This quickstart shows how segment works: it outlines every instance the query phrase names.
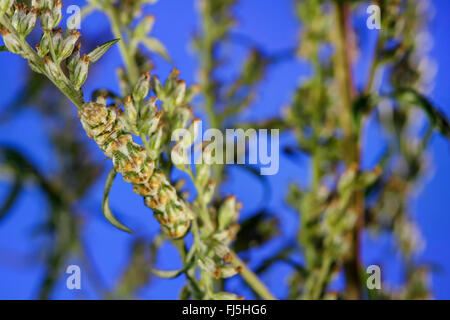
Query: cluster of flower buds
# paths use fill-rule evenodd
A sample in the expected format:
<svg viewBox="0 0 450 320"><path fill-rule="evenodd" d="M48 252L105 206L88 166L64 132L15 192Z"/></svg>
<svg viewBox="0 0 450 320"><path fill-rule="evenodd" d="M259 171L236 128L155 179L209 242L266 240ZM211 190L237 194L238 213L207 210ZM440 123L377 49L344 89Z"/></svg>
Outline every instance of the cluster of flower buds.
<svg viewBox="0 0 450 320"><path fill-rule="evenodd" d="M346 235L354 228L358 214L349 208L350 201L355 192L365 190L375 183L381 174L381 170L378 166L372 171L360 171L355 163L346 170L341 176L338 182L336 192L331 199L332 194L327 191L321 191L322 195L316 198L319 204L324 206L324 216L323 223L320 228L321 232L324 237L324 245L329 256L335 259L339 259L345 255L350 247L350 240ZM322 187L322 190L326 187Z"/></svg>
<svg viewBox="0 0 450 320"><path fill-rule="evenodd" d="M136 27L133 31L133 38L136 40L140 40L145 38L151 31L153 27L155 21L155 17L152 15L148 15L144 17L143 17Z"/></svg>
<svg viewBox="0 0 450 320"><path fill-rule="evenodd" d="M173 69L163 86L156 76L152 77L151 82L151 86L156 95L163 103L162 109L170 115L177 109L177 114L180 119L176 126L180 127L184 127L192 116L192 114L186 106L201 89L196 85L191 86L187 89L185 81L179 79L179 70Z"/></svg>
<svg viewBox="0 0 450 320"><path fill-rule="evenodd" d="M33 0L33 7L39 9L40 13L41 25L43 30L50 30L58 26L62 18L62 2L59 0L54 1L52 0Z"/></svg>
<svg viewBox="0 0 450 320"><path fill-rule="evenodd" d="M139 136L147 136L149 137L148 141L144 141L147 154L152 160L156 160L160 153L160 148L162 144L164 131L168 129L166 125L165 127L162 120L163 112L158 110L156 105L157 99L155 96L145 100L150 90L150 76L148 73L144 73L139 79L133 89L131 95L126 97L124 101L124 111L121 115L121 120L123 125L126 129L129 132Z"/></svg>
<svg viewBox="0 0 450 320"><path fill-rule="evenodd" d="M13 6L14 0L0 0L0 12L2 13L6 13L10 14L11 7Z"/></svg>
<svg viewBox="0 0 450 320"><path fill-rule="evenodd" d="M30 11L26 4L18 3L14 3L14 1L8 0L2 0L0 3L1 14L8 14L11 25L15 30L17 34L12 33L11 31L4 27L0 27L0 32L7 48L10 51L17 54L20 54L22 50L20 42L19 37L26 37L31 31L34 27L38 16L39 10L33 7Z"/></svg>
<svg viewBox="0 0 450 320"><path fill-rule="evenodd" d="M81 121L88 135L95 140L106 156L112 158L116 171L120 172L126 182L133 184L133 190L143 197L147 206L154 210L154 216L161 224L163 230L170 238L178 238L184 236L190 227L190 222L193 218L191 213L183 201L179 199L175 189L170 183L162 172L154 170L155 166L154 162L148 155L145 149L134 142L132 136L128 133L121 120L122 114L106 106L104 96L95 102L87 103L80 109Z"/></svg>
<svg viewBox="0 0 450 320"><path fill-rule="evenodd" d="M198 263L199 267L212 275L218 279L231 277L241 272L241 268L233 265L232 262L233 258L229 248L230 243L234 240L239 229L238 220L241 204L237 202L234 196L227 197L219 208L217 215L217 228L203 244L204 248L200 246L199 250L204 251L204 254L199 258Z"/></svg>
<svg viewBox="0 0 450 320"><path fill-rule="evenodd" d="M237 268L229 263L224 263L220 260L215 257L211 258L207 256L204 256L199 258L197 262L200 268L208 273L213 275L215 279L228 278L234 276L242 271L242 267L238 266ZM231 262L231 259L228 261Z"/></svg>
<svg viewBox="0 0 450 320"><path fill-rule="evenodd" d="M235 196L227 196L221 206L219 207L217 215L217 227L211 238L218 242L227 246L233 241L234 241L238 231L239 231L239 225L237 222L239 218L239 212L242 206L242 204L237 201Z"/></svg>
<svg viewBox="0 0 450 320"><path fill-rule="evenodd" d="M88 55L84 54L75 62L75 65L73 71L69 70L71 83L74 85L75 89L78 89L83 85L87 78L89 65L90 61L90 57Z"/></svg>
<svg viewBox="0 0 450 320"><path fill-rule="evenodd" d="M20 54L22 50L20 42L18 38L12 33L7 29L3 27L0 27L0 34L2 35L6 48L11 52L18 54Z"/></svg>
<svg viewBox="0 0 450 320"><path fill-rule="evenodd" d="M178 238L184 236L190 227L190 221L194 218L188 207L185 204L178 196L175 189L170 183L162 172L157 169L147 183L134 185L134 191L144 197L145 203L149 208L153 209L155 218L160 222L163 230L170 238Z"/></svg>
<svg viewBox="0 0 450 320"><path fill-rule="evenodd" d="M134 192L144 197L145 204L153 210L155 218L159 221L164 232L171 238L178 238L184 236L189 229L193 214L164 174L159 170L155 169L155 164L160 154L163 141L174 127L185 126L191 117L191 113L186 115L184 107L179 105L186 102L183 89L183 95L172 101L167 94L174 83L186 85L177 79L178 72L172 72L171 80L167 80L168 87L159 92L164 92L163 107L169 99L171 102L178 101L177 112L168 112L158 111L156 104L157 98L153 97L147 98L151 86L150 82L151 78L148 73L144 73L139 79L123 102L123 110L106 107L106 96L99 96L95 102L86 103L79 110L81 121L89 137L94 139L106 156L112 159L116 171L121 173L125 181L132 184ZM131 134L144 137L143 141L145 148L135 143ZM74 65L69 57L69 71ZM181 118L178 110L183 114Z"/></svg>
<svg viewBox="0 0 450 320"><path fill-rule="evenodd" d="M148 4L154 4L158 0L133 0L131 1L111 1L117 6L118 10L119 18L122 25L128 25L135 19L142 15L142 6Z"/></svg>
<svg viewBox="0 0 450 320"><path fill-rule="evenodd" d="M26 4L18 3L14 3L14 12L11 18L11 23L16 30L17 30L19 34L23 36L27 36L35 26L39 10L33 7L29 11Z"/></svg>
<svg viewBox="0 0 450 320"><path fill-rule="evenodd" d="M59 66L66 59L69 76L66 83L71 85L75 90L79 90L81 86L87 78L89 65L93 62L91 54L80 56L80 44L77 42L81 35L77 30L72 30L64 35L62 28L57 28L62 18L62 4L60 0L33 0L31 9L28 9L27 5L8 0L4 0L0 2L0 8L5 19L9 20L11 26L6 26L0 27L0 32L8 50L14 53L20 54L28 59L22 46L25 38L32 30L35 26L39 17L43 32L39 44L35 45L38 56L42 58L41 66L35 61L30 60L30 64L35 72L44 72L53 80L61 80L66 78ZM112 43L105 45L96 49L99 56L107 50Z"/></svg>
<svg viewBox="0 0 450 320"><path fill-rule="evenodd" d="M171 155L173 164L182 171L189 171L187 156L187 150L191 148L200 133L199 119L193 118L192 111L186 106L199 89L195 86L187 88L185 82L179 79L179 72L175 68L163 85L156 76L152 78L151 87L155 93L162 102L165 118L170 124L170 130L181 128L186 128L186 133L178 137L173 146ZM232 264L232 256L229 246L234 240L239 229L238 221L240 206L235 197L230 196L226 198L217 211L217 219L214 230L197 245L197 265L205 272L218 279L231 277L241 272L241 268ZM195 165L195 185L201 194L203 203L207 204L212 200L215 189L215 182L210 177L210 160L213 149L201 144L203 161ZM220 293L231 299L237 299L237 296L226 293Z"/></svg>
<svg viewBox="0 0 450 320"><path fill-rule="evenodd" d="M53 48L56 57L58 61L66 60L73 52L76 44L78 40L81 35L77 30L71 30L67 36L63 37L63 32L62 28L54 28L50 34ZM49 48L46 48L47 53Z"/></svg>

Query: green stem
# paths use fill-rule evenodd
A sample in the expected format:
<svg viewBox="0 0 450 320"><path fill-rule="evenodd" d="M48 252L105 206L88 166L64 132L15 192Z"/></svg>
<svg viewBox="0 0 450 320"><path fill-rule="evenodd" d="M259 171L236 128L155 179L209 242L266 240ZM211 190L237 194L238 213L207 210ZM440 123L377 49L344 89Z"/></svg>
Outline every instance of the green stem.
<svg viewBox="0 0 450 320"><path fill-rule="evenodd" d="M212 222L211 218L208 212L207 205L204 200L203 198L203 194L204 190L200 189L198 185L195 182L195 186L197 190L198 194L197 198L200 206L199 215L202 221L205 228L204 232L209 233L213 231L214 230L214 226ZM191 177L194 179L196 178Z"/></svg>
<svg viewBox="0 0 450 320"><path fill-rule="evenodd" d="M48 75L45 71L43 59L33 50L24 37L21 37L14 28L9 21L7 17L2 14L0 17L0 23L19 40L22 49L27 59L34 63L49 80L79 109L84 103L82 93L81 91L78 91L72 88L65 83L54 79L51 75Z"/></svg>
<svg viewBox="0 0 450 320"><path fill-rule="evenodd" d="M347 168L355 163L359 165L360 161L360 126L355 126L352 121L354 88L352 79L351 58L349 53L352 46L350 35L350 6L348 3L336 2L336 16L338 36L336 40L337 50L337 74L341 92L342 104L341 125L345 132L344 157ZM346 279L346 294L349 299L360 299L362 295L360 268L360 233L363 227L364 221L364 194L358 190L352 197L351 211L357 215L355 228L347 235L351 245L348 253L344 258L344 268Z"/></svg>
<svg viewBox="0 0 450 320"><path fill-rule="evenodd" d="M251 271L246 265L238 256L235 252L231 252L233 259L233 264L237 267L242 267L241 275L246 282L254 292L262 298L266 300L277 300L270 292L266 286L261 281L256 274Z"/></svg>
<svg viewBox="0 0 450 320"><path fill-rule="evenodd" d="M267 288L261 281L256 274L253 273L237 255L235 252L230 251L233 257L233 265L243 268L241 274L243 278L252 290L258 294L262 298L268 300L275 300L274 296L270 292ZM200 191L197 185L196 186L198 193L198 198L200 206L200 217L204 223L204 228L203 232L210 232L214 230L214 226L210 216L208 212L206 204L203 199L201 189ZM202 278L207 277L212 277L208 274L202 271Z"/></svg>
<svg viewBox="0 0 450 320"><path fill-rule="evenodd" d="M376 46L369 73L368 78L364 92L366 94L370 94L373 89L373 87L376 77L378 69L380 65L380 61L378 59L379 54L381 49L382 49L384 43L381 38L380 34L378 37Z"/></svg>
<svg viewBox="0 0 450 320"><path fill-rule="evenodd" d="M121 26L117 10L112 4L108 8L107 12L111 25L112 30L114 37L122 39L119 43L119 50L126 67L129 80L132 86L138 81L139 77L139 72L132 50L130 50L132 46L128 43L121 30Z"/></svg>
<svg viewBox="0 0 450 320"><path fill-rule="evenodd" d="M202 45L199 51L201 64L201 72L200 83L205 100L204 103L204 109L207 115L211 128L222 129L220 123L220 114L215 111L214 107L217 103L217 96L216 96L213 72L216 64L214 60L214 48L216 41L211 33L213 23L210 16L203 12L202 11L203 25L203 32ZM219 187L223 178L224 166L216 163L213 168L213 177L217 185ZM218 195L219 189L218 187L216 191L216 196Z"/></svg>
<svg viewBox="0 0 450 320"><path fill-rule="evenodd" d="M202 45L200 50L201 68L201 86L205 98L204 109L207 115L211 127L220 129L220 115L213 109L217 102L213 79L213 74L215 66L214 53L215 40L211 32L213 23L212 18L204 12L202 12L204 36L203 34ZM233 258L233 265L242 267L242 277L254 292L264 299L271 300L275 299L266 287L261 281L240 259L236 253L232 252ZM202 190L197 189L199 196L199 201L201 208L200 212L201 218L204 223L206 231L210 231L214 230L214 226L208 213L207 207L202 198ZM213 175L217 185L219 186L223 177L224 165L215 164L213 168ZM215 191L217 195L218 190Z"/></svg>

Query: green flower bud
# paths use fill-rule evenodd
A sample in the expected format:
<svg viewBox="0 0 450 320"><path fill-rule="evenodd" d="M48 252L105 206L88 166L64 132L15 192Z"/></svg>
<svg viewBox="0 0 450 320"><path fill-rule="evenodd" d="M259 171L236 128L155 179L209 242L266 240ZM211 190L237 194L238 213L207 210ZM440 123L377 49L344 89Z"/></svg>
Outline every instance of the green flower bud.
<svg viewBox="0 0 450 320"><path fill-rule="evenodd" d="M205 256L206 257L201 257L197 262L199 267L208 273L213 274L216 272L217 268L217 267L213 260L209 257Z"/></svg>
<svg viewBox="0 0 450 320"><path fill-rule="evenodd" d="M157 97L161 99L164 97L164 92L165 94L164 88L159 80L156 76L153 76L151 80L151 85L153 90Z"/></svg>
<svg viewBox="0 0 450 320"><path fill-rule="evenodd" d="M50 48L50 37L48 33L43 33L41 37L41 39L40 44L36 45L36 50L39 56L42 57L46 56L49 52Z"/></svg>
<svg viewBox="0 0 450 320"><path fill-rule="evenodd" d="M342 174L338 183L338 191L341 193L345 191L347 189L352 187L357 177L358 170L358 166L356 163L352 165Z"/></svg>
<svg viewBox="0 0 450 320"><path fill-rule="evenodd" d="M0 33L2 36L5 44L8 50L14 53L19 53L21 50L21 46L19 41L14 34L13 34L8 30L6 28L0 27Z"/></svg>
<svg viewBox="0 0 450 320"><path fill-rule="evenodd" d="M57 0L54 4L52 8L53 20L53 26L56 27L60 22L62 18L62 4L61 0Z"/></svg>
<svg viewBox="0 0 450 320"><path fill-rule="evenodd" d="M185 97L186 89L186 85L185 81L181 80L177 81L173 95L175 104L176 106L180 105L183 101Z"/></svg>
<svg viewBox="0 0 450 320"><path fill-rule="evenodd" d="M42 53L42 52L40 48L40 44L37 44L35 47L37 54L41 57L45 56L47 53L43 54Z"/></svg>
<svg viewBox="0 0 450 320"><path fill-rule="evenodd" d="M139 79L133 90L133 96L134 100L139 102L140 101L144 99L148 94L150 85L150 77L149 73L144 73Z"/></svg>
<svg viewBox="0 0 450 320"><path fill-rule="evenodd" d="M227 261L225 262L231 262L232 257L230 253L230 249L225 245L222 243L216 243L218 244L214 244L213 249L216 255L225 260L226 259Z"/></svg>
<svg viewBox="0 0 450 320"><path fill-rule="evenodd" d="M61 45L61 50L59 58L63 60L69 57L72 53L74 49L76 43L81 35L78 31L74 30L72 30L68 36L64 39Z"/></svg>
<svg viewBox="0 0 450 320"><path fill-rule="evenodd" d="M77 65L80 58L80 53L81 43L77 43L75 46L73 51L72 52L72 53L67 60L67 66L69 71L70 77L71 78L73 78L74 73L76 65Z"/></svg>
<svg viewBox="0 0 450 320"><path fill-rule="evenodd" d="M189 121L193 116L192 110L188 107L186 106L182 106L184 107L179 107L174 115L173 126L173 130L180 128L185 128L187 124Z"/></svg>
<svg viewBox="0 0 450 320"><path fill-rule="evenodd" d="M71 80L77 90L78 89L83 85L86 80L88 73L89 64L90 58L85 53L78 61L75 67L73 77Z"/></svg>
<svg viewBox="0 0 450 320"><path fill-rule="evenodd" d="M210 166L205 164L198 164L196 167L196 181L197 185L201 187L205 187L210 177Z"/></svg>
<svg viewBox="0 0 450 320"><path fill-rule="evenodd" d="M220 278L228 278L233 276L241 272L241 267L228 266L224 266L219 269L220 271Z"/></svg>
<svg viewBox="0 0 450 320"><path fill-rule="evenodd" d="M228 228L221 231L215 232L212 236L213 239L222 243L226 245L229 245L235 239L236 235L239 230L239 225L236 223L232 223Z"/></svg>
<svg viewBox="0 0 450 320"><path fill-rule="evenodd" d="M124 108L125 114L124 112L125 118L126 120L129 125L133 127L135 126L137 119L137 111L134 103L130 95L125 99L124 104Z"/></svg>
<svg viewBox="0 0 450 320"><path fill-rule="evenodd" d="M163 134L163 126L160 124L157 129L154 133L150 138L149 143L149 147L147 151L152 159L156 159L157 156L162 142Z"/></svg>
<svg viewBox="0 0 450 320"><path fill-rule="evenodd" d="M145 17L144 17L136 27L133 32L134 38L138 40L143 39L150 33L153 27L155 21L155 17L153 15L149 15Z"/></svg>
<svg viewBox="0 0 450 320"><path fill-rule="evenodd" d="M163 113L162 111L158 111L147 123L147 125L144 131L147 135L151 136L158 128L159 123Z"/></svg>
<svg viewBox="0 0 450 320"><path fill-rule="evenodd" d="M185 98L185 103L190 103L194 97L200 93L201 91L201 87L198 85L191 85L190 87L186 89Z"/></svg>
<svg viewBox="0 0 450 320"><path fill-rule="evenodd" d="M188 164L189 163L187 151L182 145L179 141L172 147L171 154L171 160L173 164L179 168L184 168L186 164Z"/></svg>
<svg viewBox="0 0 450 320"><path fill-rule="evenodd" d="M38 13L38 9L33 8L32 9L25 17L21 22L19 26L18 32L25 36L29 34L35 26Z"/></svg>
<svg viewBox="0 0 450 320"><path fill-rule="evenodd" d="M157 110L156 104L157 98L155 97L150 97L149 99L143 102L140 106L140 112L141 119L145 122L147 121L156 114Z"/></svg>
<svg viewBox="0 0 450 320"><path fill-rule="evenodd" d="M51 32L51 39L53 48L57 59L59 60L61 52L62 46L63 38L62 34L63 32L62 28L54 28Z"/></svg>
<svg viewBox="0 0 450 320"><path fill-rule="evenodd" d="M12 6L14 2L14 0L0 0L0 11L3 12L3 13L8 11Z"/></svg>
<svg viewBox="0 0 450 320"><path fill-rule="evenodd" d="M55 78L53 79L58 79L60 75L56 64L55 64L49 56L45 56L44 59L44 65L46 73L51 77Z"/></svg>
<svg viewBox="0 0 450 320"><path fill-rule="evenodd" d="M40 1L42 4L42 8L47 8L52 9L54 5L54 0L40 0Z"/></svg>
<svg viewBox="0 0 450 320"><path fill-rule="evenodd" d="M214 180L210 179L206 185L205 188L203 195L203 198L206 203L209 203L212 199L214 195L216 184L216 183Z"/></svg>
<svg viewBox="0 0 450 320"><path fill-rule="evenodd" d="M197 118L193 119L190 125L187 130L189 131L181 138L184 147L187 148L191 146L195 141L198 137L200 133L201 121L200 119Z"/></svg>
<svg viewBox="0 0 450 320"><path fill-rule="evenodd" d="M219 209L217 218L218 220L218 229L221 230L226 229L230 224L238 219L238 206L236 202L236 198L234 196L230 196L226 198L224 202Z"/></svg>
<svg viewBox="0 0 450 320"><path fill-rule="evenodd" d="M27 7L25 4L19 3L14 3L14 12L11 18L11 23L13 27L17 30L18 30L21 23L25 18L27 13Z"/></svg>
<svg viewBox="0 0 450 320"><path fill-rule="evenodd" d="M51 10L47 8L41 14L40 21L41 19L41 25L43 30L52 30L54 25L54 20L53 15Z"/></svg>
<svg viewBox="0 0 450 320"><path fill-rule="evenodd" d="M378 179L382 173L382 169L379 166L375 167L373 171L367 171L363 172L358 176L356 184L359 189L363 189L368 187L375 183Z"/></svg>
<svg viewBox="0 0 450 320"><path fill-rule="evenodd" d="M211 141L204 141L202 147L202 163L205 164L209 165L213 162L212 160L214 148L209 148L207 147L211 145L215 142Z"/></svg>
<svg viewBox="0 0 450 320"><path fill-rule="evenodd" d="M179 77L180 73L179 69L173 68L167 79L165 83L165 89L167 94L171 94L174 89L179 81Z"/></svg>
<svg viewBox="0 0 450 320"><path fill-rule="evenodd" d="M43 1L41 0L32 0L31 5L32 3L32 7L38 9L42 9L43 7Z"/></svg>

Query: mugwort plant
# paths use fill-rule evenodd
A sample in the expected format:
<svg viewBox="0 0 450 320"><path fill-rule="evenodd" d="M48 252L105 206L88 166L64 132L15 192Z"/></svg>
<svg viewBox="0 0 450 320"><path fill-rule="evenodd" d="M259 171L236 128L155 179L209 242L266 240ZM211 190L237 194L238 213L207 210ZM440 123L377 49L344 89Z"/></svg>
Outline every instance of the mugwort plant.
<svg viewBox="0 0 450 320"><path fill-rule="evenodd" d="M422 243L419 231L410 212L409 200L428 168L427 148L435 131L450 139L450 125L444 114L426 98L433 81L433 64L423 43L428 35L426 28L430 10L426 0L292 0L301 26L296 48L281 52L268 52L248 39L236 37L233 10L239 0L196 0L200 21L192 46L198 59L198 84L188 85L175 67L164 80L153 74L153 62L144 52L151 52L170 62L170 54L162 42L151 34L156 18L143 12L157 0L91 0L81 9L69 3L66 28L59 27L64 16L61 0L0 1L0 31L4 44L0 50L21 56L36 75L46 79L65 97L57 111L43 112L83 130L108 160L109 171L103 192L102 211L107 220L121 231L133 232L112 213L109 201L112 185L118 175L143 202L159 224L161 231L151 242L134 237L131 258L119 284L106 298L130 298L154 276L169 279L184 275L186 282L180 293L180 299L242 299L237 294L228 291L226 279L240 275L256 298L276 299L258 276L277 263L287 263L292 269L288 281L288 299L429 299L428 267L413 259ZM92 161L85 143L78 140L78 132L58 137L53 130L52 136L65 169L57 175L60 187L70 178L77 187L56 188L18 152L0 147L1 162L15 170L15 184L0 214L9 210L25 180L31 178L45 190L51 204L51 230L56 242L47 260L49 267L39 298L48 298L60 272L67 269L69 251L80 247L80 222L71 213L73 200L83 196L101 172L101 166ZM277 187L287 191L286 203L300 218L296 240L286 241L252 271L236 253L262 245L277 236L284 238L279 226L280 216L270 214L266 207L250 218L239 219L242 204L232 195L224 195L221 189L228 178L227 165L236 164L263 179L279 173L281 156L294 157L298 154L306 155L311 163L308 184ZM307 78L303 77L280 115L260 121L244 121L241 117L254 103L270 69L283 60L296 58L309 65L311 71ZM394 290L383 284L383 269L377 265L365 267L362 261L362 233L390 233L404 262L405 284ZM82 89L94 66L114 45L120 53L121 64L116 73L120 92L98 87L89 98ZM85 53L80 27L83 20L95 10L108 19L113 38ZM364 139L369 121L376 122L386 137L386 147L376 164L369 168L363 167ZM354 74L360 49L361 32L375 32L376 42L362 87L356 84ZM182 265L178 270L154 269L155 254L166 240L178 250ZM230 50L222 50L234 40L249 48L236 75L225 79L218 76L230 58ZM71 265L74 273L67 282L68 289L81 289L80 270L87 273L92 269ZM345 279L345 288L338 292L329 286L339 275ZM67 117L60 107L75 106L79 119ZM280 146L282 135L293 138L290 146ZM199 106L205 113L194 115L192 106ZM35 45L30 43L36 34L40 37ZM363 21L362 29L354 25L355 21ZM69 152L66 143L76 147Z"/></svg>

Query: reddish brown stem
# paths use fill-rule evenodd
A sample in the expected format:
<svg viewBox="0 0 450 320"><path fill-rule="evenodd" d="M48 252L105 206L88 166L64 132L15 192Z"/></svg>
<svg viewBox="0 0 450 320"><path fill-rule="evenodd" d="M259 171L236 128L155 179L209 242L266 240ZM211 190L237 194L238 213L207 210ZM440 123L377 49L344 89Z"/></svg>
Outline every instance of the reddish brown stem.
<svg viewBox="0 0 450 320"><path fill-rule="evenodd" d="M349 3L337 2L336 9L336 15L338 27L338 46L337 51L338 60L335 62L340 65L336 68L339 72L337 76L340 80L340 88L342 96L342 126L346 134L345 141L344 159L348 167L360 163L360 138L359 126L355 126L352 119L352 108L355 95L352 73L352 65L354 46L354 41L353 30L351 24L350 7ZM364 196L362 192L356 192L353 197L347 214L357 214L357 222L355 228L347 236L351 246L348 254L344 259L344 269L346 280L346 297L349 299L362 299L362 293L360 263L360 234L363 228L364 222L363 218Z"/></svg>

